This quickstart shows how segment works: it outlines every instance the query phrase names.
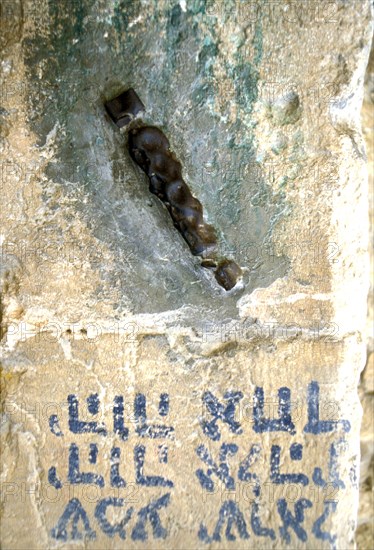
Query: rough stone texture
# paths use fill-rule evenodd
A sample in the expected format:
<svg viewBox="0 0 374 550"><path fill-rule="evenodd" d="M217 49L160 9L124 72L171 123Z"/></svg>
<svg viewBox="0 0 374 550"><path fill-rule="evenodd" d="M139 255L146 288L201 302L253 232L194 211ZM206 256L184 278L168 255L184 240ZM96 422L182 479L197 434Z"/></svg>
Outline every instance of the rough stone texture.
<svg viewBox="0 0 374 550"><path fill-rule="evenodd" d="M361 408L356 387L366 359L366 319L368 280L367 168L360 122L364 75L370 48L372 17L370 1L268 2L138 1L20 2L4 2L2 69L7 79L3 92L3 227L2 508L1 543L4 548L48 548L56 546L98 548L287 548L353 548L358 506L358 479ZM162 205L149 194L144 177L125 153L125 139L107 119L102 103L132 85L148 109L145 122L158 125L168 136L193 193L202 202L208 222L219 228L221 249L230 251L245 272L244 285L226 294L199 265L173 227ZM146 398L147 423L156 427L146 430L142 395ZM80 424L74 412L77 398L80 420L92 423Z"/></svg>
<svg viewBox="0 0 374 550"><path fill-rule="evenodd" d="M374 317L373 313L374 293L373 285L374 277L374 176L374 47L372 47L365 79L365 92L362 111L362 126L366 143L369 183L370 251L370 287L368 299L367 338L367 363L361 377L359 390L361 402L363 407L363 419L361 427L361 460L360 483L360 504L356 539L359 550L371 550L374 545L374 519L373 515L374 499L373 493L374 489L373 477L374 469L374 445L373 441L374 425L374 348L373 335Z"/></svg>

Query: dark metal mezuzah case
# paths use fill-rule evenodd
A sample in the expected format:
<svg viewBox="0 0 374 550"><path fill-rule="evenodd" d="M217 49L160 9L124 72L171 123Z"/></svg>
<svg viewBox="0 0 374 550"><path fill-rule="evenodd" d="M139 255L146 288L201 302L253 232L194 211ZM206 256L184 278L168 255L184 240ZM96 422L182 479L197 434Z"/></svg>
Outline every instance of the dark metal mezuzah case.
<svg viewBox="0 0 374 550"><path fill-rule="evenodd" d="M170 150L170 145L168 140L161 130L156 127L143 125L129 130L128 147L131 158L145 172L149 179L149 191L154 194L164 203L172 218L175 226L188 244L193 255L202 257L201 266L214 270L214 274L217 281L227 292L236 285L242 274L241 268L232 260L219 256L216 232L213 227L205 222L203 216L203 207L199 200L193 196L182 176L182 166ZM137 114L146 109L134 90L130 88L105 104L106 109L113 122L120 128L126 127Z"/></svg>

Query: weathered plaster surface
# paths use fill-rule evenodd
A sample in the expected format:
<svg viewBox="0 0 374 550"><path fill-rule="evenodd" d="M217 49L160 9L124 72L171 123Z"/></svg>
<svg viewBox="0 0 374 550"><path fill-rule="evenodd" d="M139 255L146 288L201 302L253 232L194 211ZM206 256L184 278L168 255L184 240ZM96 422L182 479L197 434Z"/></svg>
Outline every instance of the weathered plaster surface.
<svg viewBox="0 0 374 550"><path fill-rule="evenodd" d="M360 123L364 76L370 48L372 17L369 1L310 2L302 8L298 2L92 1L57 3L41 1L9 3L5 16L3 70L7 79L3 94L4 152L3 292L2 445L2 543L5 548L79 547L98 548L228 548L287 548L286 518L297 515L300 528L288 528L292 548L353 548L358 505L359 437L361 410L356 388L366 355L365 331L368 282L367 168ZM183 166L186 180L203 204L208 220L220 229L221 246L232 254L245 271L244 286L226 295L199 266L125 152L125 136L114 129L105 114L102 102L130 85L136 89L147 107L146 120L163 128ZM149 438L136 431L141 422L133 408L140 393L146 397L148 422L173 426L173 437ZM108 433L75 433L68 409L68 396L76 395L83 420L105 422ZM130 508L125 537L107 535L98 503L108 497L123 499L120 506L108 508L106 520L117 527ZM104 483L81 484L74 475L73 444L80 449L80 470L102 476ZM63 512L78 499L90 525L71 516L65 533L61 526ZM113 424L114 397L124 396L123 416L128 438ZM307 430L319 384L321 434ZM127 487L113 487L111 449L119 448L119 471ZM279 471L304 475L293 483L280 483L274 464L277 445L280 449ZM141 526L147 505L159 499L159 519ZM289 399L291 419L277 424L279 389L284 403ZM268 431L261 431L258 388L263 388ZM200 470L207 472L206 456L219 465L205 486ZM100 399L99 413L90 415L85 400L93 393ZM161 394L169 394L170 410L160 417L158 405ZM141 475L161 476L173 484L159 481L149 487ZM144 472L136 472L141 445L146 448ZM216 430L203 429L217 411ZM235 415L225 408L236 391ZM96 443L98 458L90 463L89 448ZM224 523L233 517L233 541ZM161 444L168 446L168 462L162 460ZM252 465L244 460L259 446ZM213 395L221 405L209 409ZM259 532L256 516L268 531ZM258 480L261 494L252 493Z"/></svg>

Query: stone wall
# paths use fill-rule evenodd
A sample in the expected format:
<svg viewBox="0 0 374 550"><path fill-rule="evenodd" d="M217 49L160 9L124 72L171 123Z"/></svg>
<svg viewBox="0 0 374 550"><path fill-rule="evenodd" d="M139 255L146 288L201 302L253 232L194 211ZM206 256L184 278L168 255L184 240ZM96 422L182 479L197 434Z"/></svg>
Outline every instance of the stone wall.
<svg viewBox="0 0 374 550"><path fill-rule="evenodd" d="M373 176L374 166L374 107L374 50L373 45L371 51L365 79L365 92L362 111L362 126L366 144L369 181L370 249L370 279L371 283L369 292L368 303L367 332L367 362L361 377L359 390L361 402L363 407L363 419L361 429L361 462L360 485L360 503L357 533L356 537L358 548L364 550L373 548L374 542L374 520L372 511L374 503L373 492L374 445L373 441L374 425L374 362L373 329L374 321L373 310L374 296L373 292L374 270L374 258L373 254L374 244L374 180Z"/></svg>
<svg viewBox="0 0 374 550"><path fill-rule="evenodd" d="M3 258L2 467L1 543L4 548L203 548L353 548L358 512L361 408L357 387L366 359L366 317L369 282L366 156L360 122L364 77L369 55L373 19L370 1L266 2L179 0L68 0L63 3L19 0L3 3L3 110ZM104 102L132 85L146 106L145 122L159 126L168 137L191 190L204 206L205 219L217 228L221 250L241 264L243 283L226 293L191 252L126 151L126 131L119 132L105 113Z"/></svg>

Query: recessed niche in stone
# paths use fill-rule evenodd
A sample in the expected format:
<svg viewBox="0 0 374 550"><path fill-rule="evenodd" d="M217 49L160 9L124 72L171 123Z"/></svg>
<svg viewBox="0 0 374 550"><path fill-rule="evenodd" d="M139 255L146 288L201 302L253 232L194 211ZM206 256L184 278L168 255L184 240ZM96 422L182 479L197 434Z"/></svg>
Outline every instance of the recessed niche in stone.
<svg viewBox="0 0 374 550"><path fill-rule="evenodd" d="M67 18L74 23L65 26L65 36L30 39L28 63L30 107L29 120L42 145L54 131L55 153L45 172L64 199L64 216L79 216L115 259L114 267L98 261L91 266L106 283L119 285L122 298L116 309L129 308L135 313L154 313L189 306L201 316L235 316L237 300L245 293L267 286L287 272L288 259L272 254L272 232L287 206L281 194L275 196L256 158L252 114L257 97L258 71L261 55L259 39L254 60L246 61L239 53L228 63L225 83L231 86L231 95L225 95L219 78L214 72L215 59L222 54L214 37L214 22L201 4L201 10L183 10L177 4L168 11L153 11L147 22L147 34L137 32L137 24L128 28L128 21L143 17L140 3L130 2L98 19L89 17L89 1L65 9L61 6L49 15L56 19L54 29ZM134 164L126 151L125 136L115 132L103 108L103 101L131 86L135 88L148 109L145 118L165 132L177 157L182 162L184 178L194 195L203 203L206 220L217 228L222 246L244 270L244 290L226 294L194 257L166 214L163 205L149 194L147 178ZM52 211L59 206L46 183L44 197L46 207ZM50 94L39 94L40 70L43 78L43 91L50 89ZM237 114L229 116L233 105ZM106 300L105 291L97 299ZM255 36L262 31L256 26Z"/></svg>

